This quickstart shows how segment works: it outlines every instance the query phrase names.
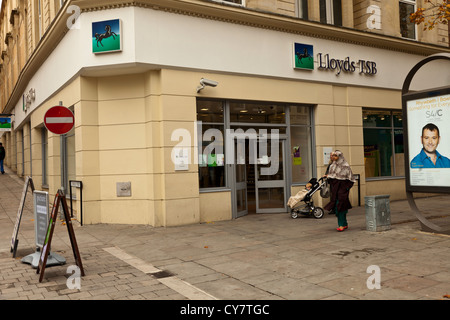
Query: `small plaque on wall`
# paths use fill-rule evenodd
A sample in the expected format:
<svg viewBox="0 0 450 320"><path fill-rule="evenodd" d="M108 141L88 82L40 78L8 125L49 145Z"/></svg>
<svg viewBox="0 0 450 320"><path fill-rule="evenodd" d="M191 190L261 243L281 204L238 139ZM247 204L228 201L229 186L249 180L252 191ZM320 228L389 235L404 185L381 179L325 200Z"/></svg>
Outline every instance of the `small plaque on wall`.
<svg viewBox="0 0 450 320"><path fill-rule="evenodd" d="M189 170L189 150L186 148L176 148L174 151L172 156L174 157L175 171L184 171Z"/></svg>
<svg viewBox="0 0 450 320"><path fill-rule="evenodd" d="M130 197L131 195L131 182L117 182L116 187L116 193L117 197Z"/></svg>

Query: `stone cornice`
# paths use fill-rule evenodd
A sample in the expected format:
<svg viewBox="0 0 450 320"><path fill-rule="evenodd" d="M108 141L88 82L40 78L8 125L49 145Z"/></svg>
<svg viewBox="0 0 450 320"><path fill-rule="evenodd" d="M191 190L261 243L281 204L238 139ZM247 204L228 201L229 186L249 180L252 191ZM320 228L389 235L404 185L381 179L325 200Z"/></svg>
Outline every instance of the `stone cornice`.
<svg viewBox="0 0 450 320"><path fill-rule="evenodd" d="M432 44L357 30L349 28L337 27L316 22L304 20L269 12L265 12L225 3L208 0L141 0L131 1L109 0L100 1L80 0L74 0L74 4L79 5L82 11L88 12L132 6L146 8L207 19L266 29L318 38L322 39L395 51L426 56L440 52L450 52L449 48Z"/></svg>

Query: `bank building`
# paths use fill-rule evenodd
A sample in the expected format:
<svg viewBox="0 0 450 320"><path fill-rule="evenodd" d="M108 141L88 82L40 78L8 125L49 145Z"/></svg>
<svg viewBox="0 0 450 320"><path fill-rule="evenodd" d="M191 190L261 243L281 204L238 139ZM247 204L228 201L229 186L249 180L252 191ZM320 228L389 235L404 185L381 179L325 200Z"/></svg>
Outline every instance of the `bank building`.
<svg viewBox="0 0 450 320"><path fill-rule="evenodd" d="M448 25L440 24L430 31L409 22L409 14L425 4L422 0L381 1L377 0L142 0L130 1L108 0L2 0L0 20L0 114L10 119L11 129L0 132L0 139L6 149L5 165L20 177L32 177L36 189L49 192L50 198L62 187L68 196L71 187L74 215L85 224L143 224L153 226L173 226L235 219L248 214L288 213L287 200L312 178L324 175L331 150L341 150L359 179L351 190L350 199L354 206L363 205L365 195L389 194L391 200L405 199L405 178L401 89L406 76L412 67L427 56L450 52ZM411 88L419 90L450 83L448 66L436 61L418 74ZM44 116L50 108L63 105L74 114L74 127L64 135L54 134L46 128ZM328 200L317 197L318 204L324 205Z"/></svg>

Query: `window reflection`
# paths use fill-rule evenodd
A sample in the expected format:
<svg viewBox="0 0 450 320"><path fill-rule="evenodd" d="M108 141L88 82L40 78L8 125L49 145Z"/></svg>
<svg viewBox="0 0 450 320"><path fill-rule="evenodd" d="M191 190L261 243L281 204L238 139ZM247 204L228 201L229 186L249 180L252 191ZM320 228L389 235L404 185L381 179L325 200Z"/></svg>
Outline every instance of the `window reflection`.
<svg viewBox="0 0 450 320"><path fill-rule="evenodd" d="M239 102L230 102L230 118L231 122L259 123L278 124L282 124L286 123L284 105L266 104L257 103Z"/></svg>
<svg viewBox="0 0 450 320"><path fill-rule="evenodd" d="M363 111L364 157L366 178L376 177L403 176L405 172L404 167L403 123L402 111L376 110L367 109Z"/></svg>

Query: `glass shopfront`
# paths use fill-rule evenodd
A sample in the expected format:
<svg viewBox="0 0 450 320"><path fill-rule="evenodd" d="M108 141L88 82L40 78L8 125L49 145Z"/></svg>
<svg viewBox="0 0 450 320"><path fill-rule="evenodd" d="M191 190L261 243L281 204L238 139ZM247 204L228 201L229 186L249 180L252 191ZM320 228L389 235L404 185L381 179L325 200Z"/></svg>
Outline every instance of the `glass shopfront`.
<svg viewBox="0 0 450 320"><path fill-rule="evenodd" d="M287 211L286 202L290 195L290 185L295 184L305 184L313 175L313 167L311 106L248 101L206 100L200 99L197 102L197 119L199 155L199 178L200 192L216 192L231 190L233 202L233 217L239 217L251 213L274 213Z"/></svg>

